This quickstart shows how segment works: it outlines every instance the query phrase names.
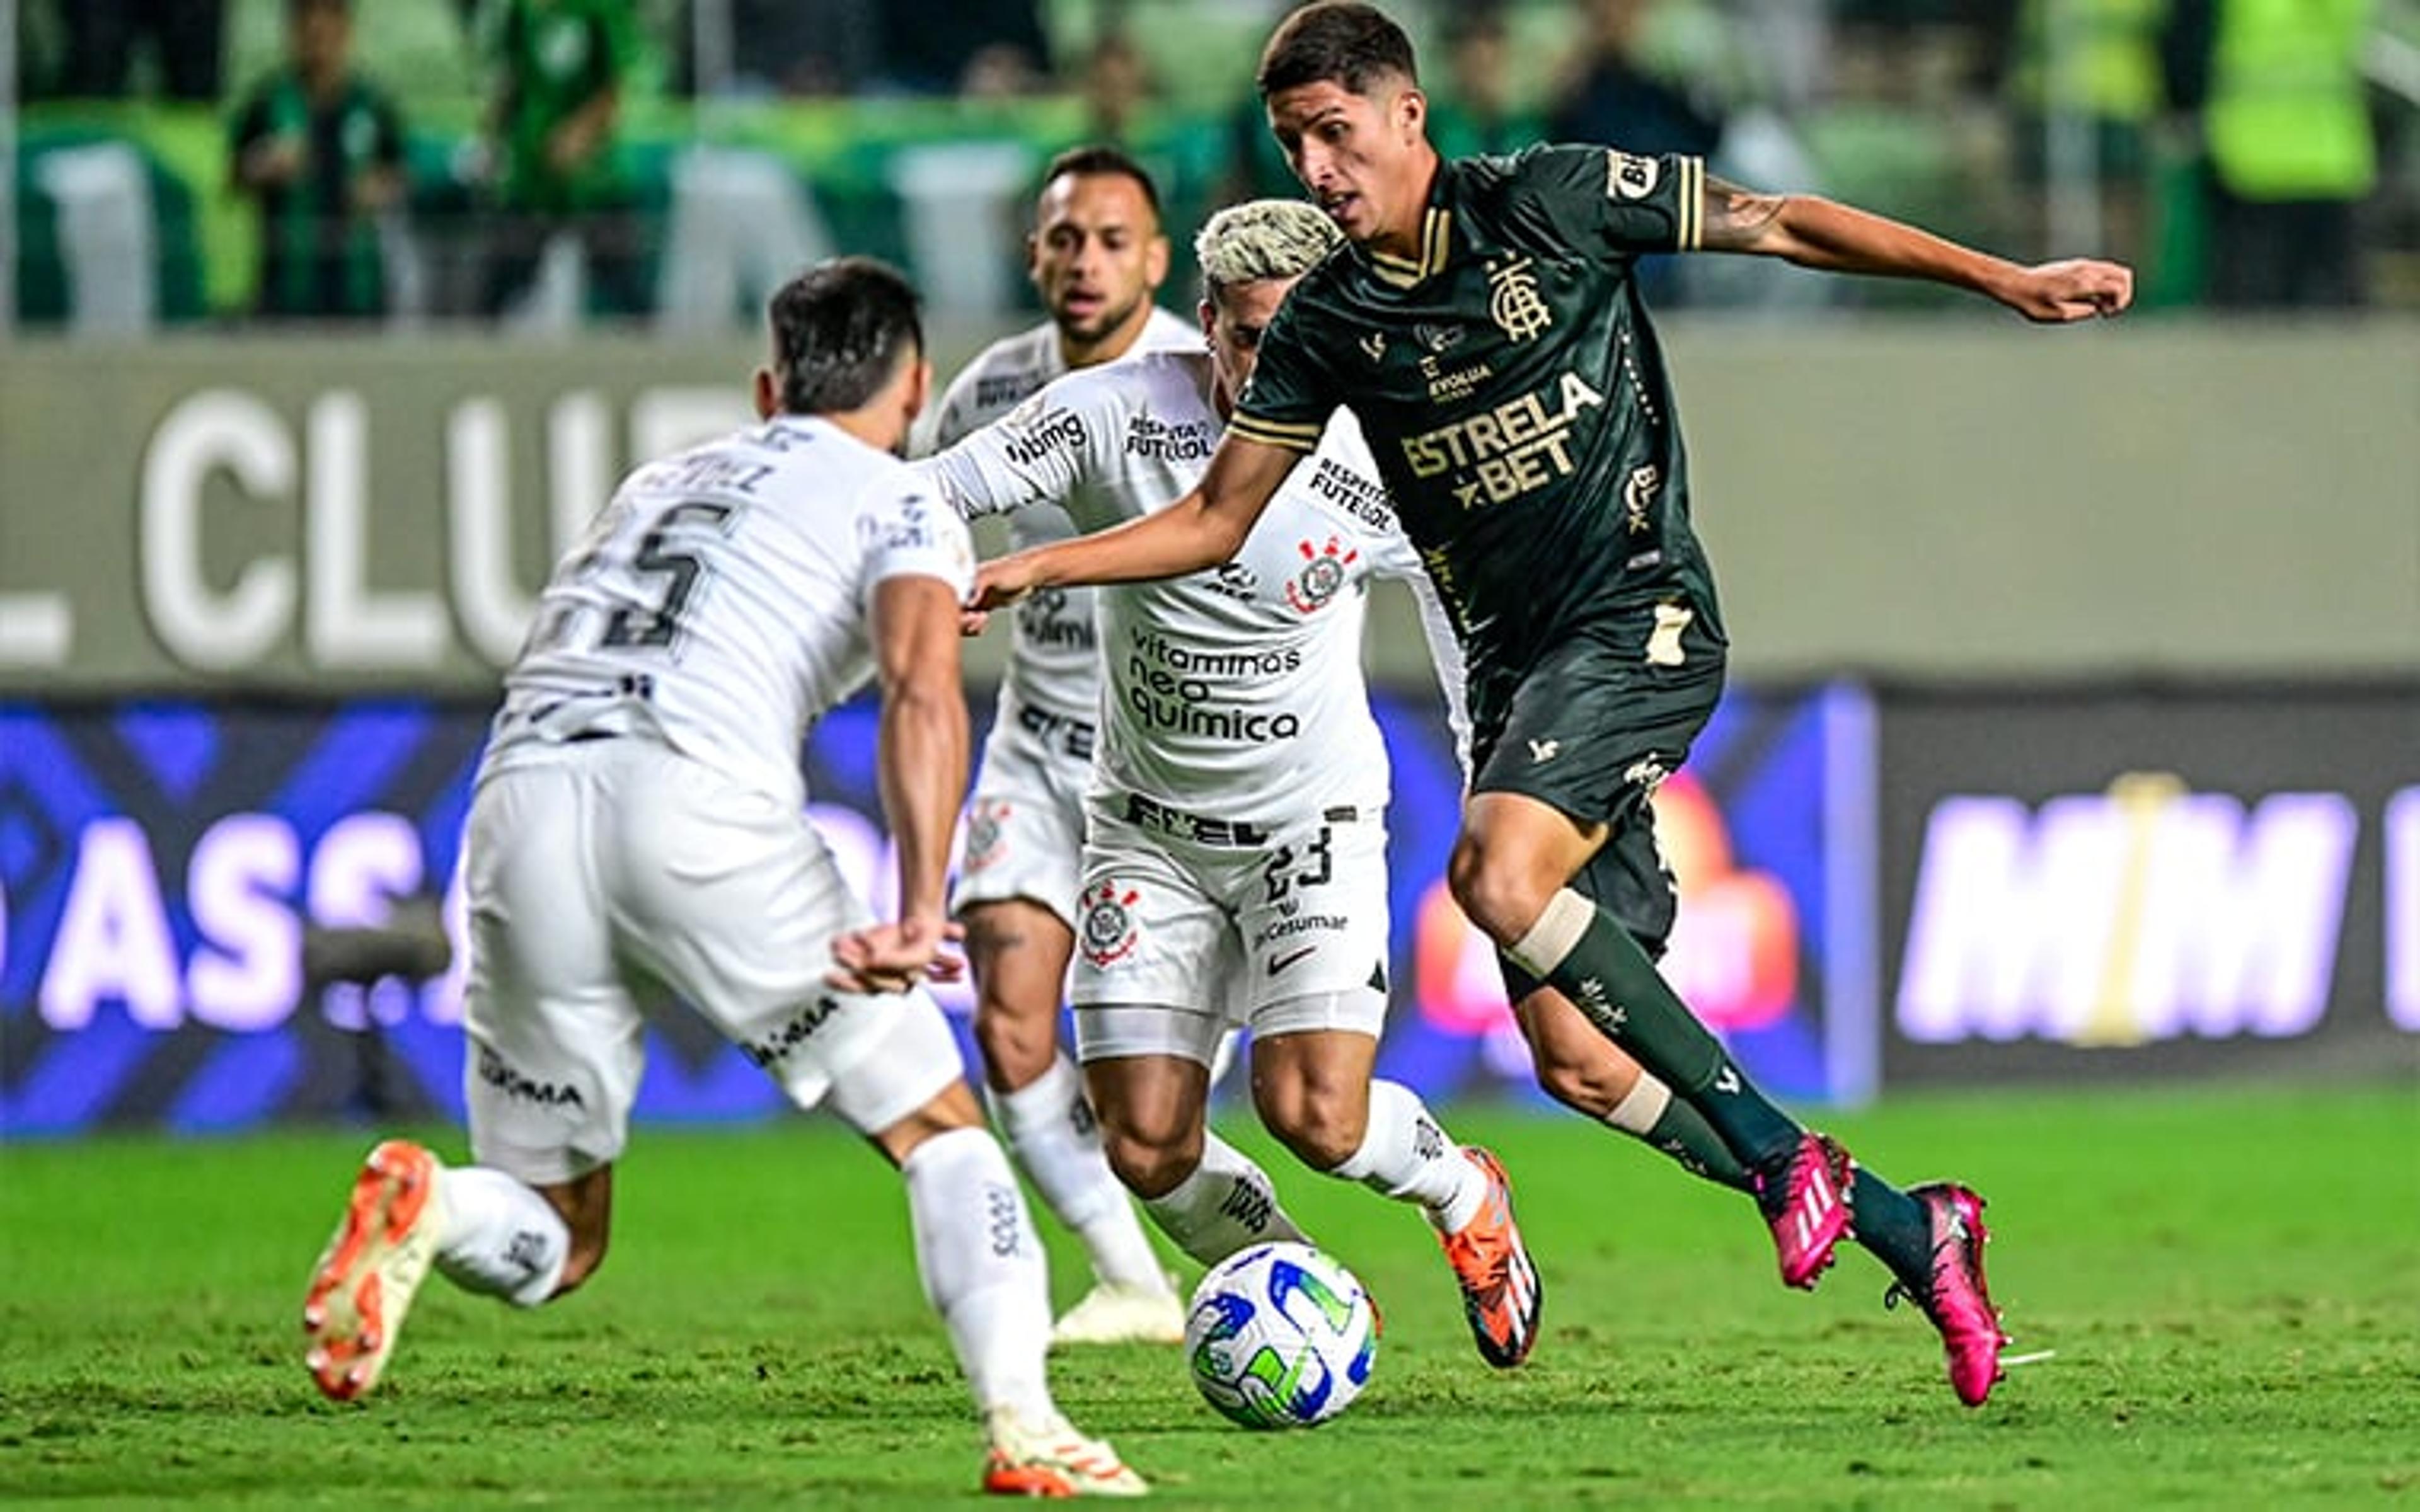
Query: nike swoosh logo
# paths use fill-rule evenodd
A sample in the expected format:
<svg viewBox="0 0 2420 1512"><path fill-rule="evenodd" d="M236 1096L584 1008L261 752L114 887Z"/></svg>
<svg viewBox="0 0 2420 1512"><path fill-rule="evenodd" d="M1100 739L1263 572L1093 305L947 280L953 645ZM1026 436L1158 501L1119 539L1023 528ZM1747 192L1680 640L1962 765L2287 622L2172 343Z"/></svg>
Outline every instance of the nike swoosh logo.
<svg viewBox="0 0 2420 1512"><path fill-rule="evenodd" d="M1313 946L1302 948L1287 954L1270 959L1267 967L1267 974L1272 977L1280 974L1294 964L1315 953L1317 948Z"/></svg>

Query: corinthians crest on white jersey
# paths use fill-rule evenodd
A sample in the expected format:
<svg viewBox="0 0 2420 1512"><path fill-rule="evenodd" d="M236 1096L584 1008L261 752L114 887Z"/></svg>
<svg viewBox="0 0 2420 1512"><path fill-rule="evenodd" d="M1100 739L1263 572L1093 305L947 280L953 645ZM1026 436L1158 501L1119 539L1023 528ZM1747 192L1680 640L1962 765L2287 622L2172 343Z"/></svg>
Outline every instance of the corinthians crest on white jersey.
<svg viewBox="0 0 2420 1512"><path fill-rule="evenodd" d="M1098 602L1106 680L1094 791L1139 794L1243 824L1300 811L1305 804L1383 807L1388 791L1386 754L1359 671L1369 584L1375 577L1395 577L1429 593L1419 557L1401 530L1357 424L1339 410L1311 455L1292 470L1233 560L1179 579L1104 589ZM1025 499L1060 502L1080 531L1104 530L1172 504L1198 481L1207 462L1189 447L1128 445L1130 438L1219 434L1206 354L1153 354L1064 378L1032 401L1087 441L1053 447L1037 461L1008 454L1015 437L982 434L929 464L953 498L977 512L1016 507ZM1433 645L1454 656L1442 610L1428 613Z"/></svg>

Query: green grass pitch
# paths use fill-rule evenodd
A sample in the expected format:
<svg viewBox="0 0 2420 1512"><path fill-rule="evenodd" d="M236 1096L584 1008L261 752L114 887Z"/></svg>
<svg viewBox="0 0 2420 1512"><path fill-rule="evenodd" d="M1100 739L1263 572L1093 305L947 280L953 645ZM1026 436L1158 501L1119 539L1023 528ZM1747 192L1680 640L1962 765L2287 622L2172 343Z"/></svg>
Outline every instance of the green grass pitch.
<svg viewBox="0 0 2420 1512"><path fill-rule="evenodd" d="M1055 1357L1056 1390L1078 1422L1114 1440L1171 1505L1271 1508L1741 1504L1795 1507L2420 1505L2420 1088L2397 1087L2070 1092L1895 1102L1831 1123L1860 1155L1900 1180L1956 1172L1993 1198L1992 1277L2020 1350L2057 1351L2016 1371L1979 1412L1956 1406L1920 1316L1880 1309L1881 1270L1850 1252L1812 1298L1783 1291L1747 1205L1574 1118L1461 1108L1448 1121L1503 1152L1547 1290L1544 1340L1526 1369L1493 1374L1472 1355L1449 1277L1416 1214L1307 1172L1253 1138L1298 1218L1357 1270L1387 1307L1374 1385L1343 1419L1311 1433L1254 1436L1226 1426L1192 1395L1174 1350L1103 1349ZM974 1500L980 1439L939 1329L920 1300L898 1184L879 1160L826 1120L737 1132L642 1129L620 1172L613 1254L585 1291L530 1315L428 1284L379 1394L350 1409L321 1403L298 1365L300 1288L369 1134L318 1131L197 1143L124 1140L0 1148L0 1504L398 1506L912 1506ZM1061 1303L1083 1282L1055 1234Z"/></svg>

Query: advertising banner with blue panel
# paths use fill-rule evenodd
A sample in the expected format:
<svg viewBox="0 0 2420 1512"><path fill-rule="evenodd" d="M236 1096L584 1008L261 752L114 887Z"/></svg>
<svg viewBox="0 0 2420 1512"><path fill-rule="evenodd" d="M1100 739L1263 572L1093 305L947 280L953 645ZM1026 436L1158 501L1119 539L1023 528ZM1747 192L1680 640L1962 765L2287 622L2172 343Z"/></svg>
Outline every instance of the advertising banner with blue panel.
<svg viewBox="0 0 2420 1512"><path fill-rule="evenodd" d="M376 1112L420 1113L459 1099L458 972L434 980L337 990L302 1005L304 925L376 922L396 898L444 890L453 871L486 711L471 705L365 702L303 705L142 703L0 707L0 900L7 913L0 973L0 1130L13 1135L70 1133L102 1124L151 1124L195 1132L248 1125L273 1115L338 1115L372 1093ZM384 1077L389 1052L419 1076Z"/></svg>
<svg viewBox="0 0 2420 1512"><path fill-rule="evenodd" d="M283 1119L460 1118L461 907L452 885L487 705L361 698L357 701L0 703L0 1136L60 1136L112 1125L210 1133ZM1660 832L1684 897L1667 970L1761 1080L1791 1099L1865 1097L1872 1088L1870 714L1863 694L1841 687L1807 693L1734 695L1658 800ZM1499 1093L1537 1099L1489 949L1446 897L1440 880L1458 820L1460 771L1433 700L1383 696L1376 701L1396 779L1389 847L1397 999L1380 1068L1433 1097ZM891 896L892 858L879 825L873 708L861 701L826 719L806 752L813 813L850 875L876 900ZM782 1104L770 1081L694 1018L671 1016L653 1034L637 1115L643 1120L724 1120L770 1117ZM441 899L452 966L427 978L323 985L305 976L312 932L381 924L400 899ZM943 990L972 1064L966 987Z"/></svg>
<svg viewBox="0 0 2420 1512"><path fill-rule="evenodd" d="M1681 887L1681 911L1661 970L1764 1087L1790 1101L1863 1102L1876 1090L1871 704L1862 688L1844 684L1794 692L1732 689L1698 742L1689 763L1655 796L1659 844ZM1396 784L1389 853L1400 989L1377 1070L1435 1099L1500 1088L1536 1097L1528 1052L1507 1007L1493 949L1454 905L1442 881L1458 818L1453 749L1440 730L1382 706Z"/></svg>

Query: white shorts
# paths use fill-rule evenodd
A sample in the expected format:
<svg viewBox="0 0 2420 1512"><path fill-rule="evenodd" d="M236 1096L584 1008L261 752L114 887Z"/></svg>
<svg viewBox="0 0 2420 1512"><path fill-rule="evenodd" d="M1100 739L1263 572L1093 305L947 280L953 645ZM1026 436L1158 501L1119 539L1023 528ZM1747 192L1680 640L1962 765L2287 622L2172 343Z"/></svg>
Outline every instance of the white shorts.
<svg viewBox="0 0 2420 1512"><path fill-rule="evenodd" d="M1209 822L1158 805L1109 796L1094 806L1072 985L1080 1057L1087 1060L1149 1054L1180 1056L1208 1065L1225 1030L1242 1025L1261 1036L1316 1028L1380 1034L1388 1007L1388 901L1385 826L1377 810L1334 810L1320 820L1259 833ZM1235 843L1205 843L1193 836L1208 833Z"/></svg>
<svg viewBox="0 0 2420 1512"><path fill-rule="evenodd" d="M805 816L642 735L569 743L482 780L469 817L465 858L471 957L465 1002L466 1094L474 1159L535 1184L566 1181L619 1157L644 1062L643 1007L675 997L695 1008L804 1108L824 1102L860 1132L876 1133L915 1111L964 1076L956 1043L939 1008L924 992L867 997L826 986L835 935L872 920Z"/></svg>
<svg viewBox="0 0 2420 1512"><path fill-rule="evenodd" d="M1090 782L1094 725L1023 703L1003 692L967 811L964 849L950 904L954 915L983 903L1026 899L1047 908L1073 927L1084 838L1084 796Z"/></svg>

